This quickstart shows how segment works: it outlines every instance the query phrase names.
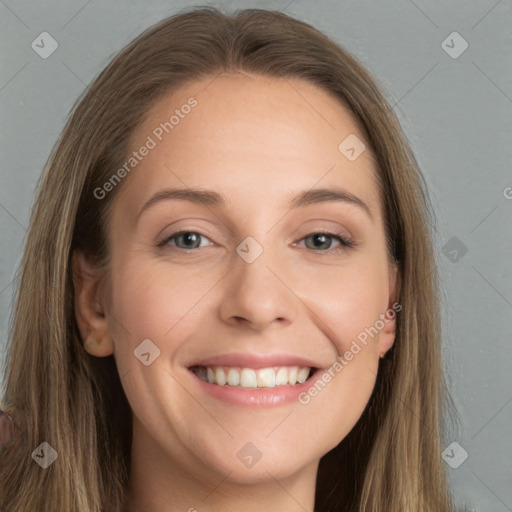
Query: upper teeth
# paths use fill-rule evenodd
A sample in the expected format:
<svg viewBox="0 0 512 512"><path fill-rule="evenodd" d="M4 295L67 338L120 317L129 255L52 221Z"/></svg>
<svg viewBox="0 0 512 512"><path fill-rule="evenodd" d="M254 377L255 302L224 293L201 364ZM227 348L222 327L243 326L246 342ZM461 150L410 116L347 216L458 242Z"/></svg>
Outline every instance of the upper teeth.
<svg viewBox="0 0 512 512"><path fill-rule="evenodd" d="M289 384L304 383L310 374L311 368L306 367L300 368L295 366L289 367L272 367L257 369L234 367L205 367L199 366L192 369L204 381L222 386L226 385L246 388L267 387L272 387Z"/></svg>

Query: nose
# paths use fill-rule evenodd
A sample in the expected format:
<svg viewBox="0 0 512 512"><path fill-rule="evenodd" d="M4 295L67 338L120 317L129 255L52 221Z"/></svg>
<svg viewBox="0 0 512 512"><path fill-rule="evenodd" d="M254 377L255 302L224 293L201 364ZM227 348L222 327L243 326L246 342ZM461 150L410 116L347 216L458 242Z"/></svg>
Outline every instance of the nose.
<svg viewBox="0 0 512 512"><path fill-rule="evenodd" d="M272 258L270 251L265 249L262 254L250 263L237 255L232 269L225 278L225 287L220 306L220 314L224 322L234 324L244 324L257 332L266 329L273 323L284 327L294 321L298 313L300 305L300 300L294 293L286 277L285 271L280 267L276 258Z"/></svg>

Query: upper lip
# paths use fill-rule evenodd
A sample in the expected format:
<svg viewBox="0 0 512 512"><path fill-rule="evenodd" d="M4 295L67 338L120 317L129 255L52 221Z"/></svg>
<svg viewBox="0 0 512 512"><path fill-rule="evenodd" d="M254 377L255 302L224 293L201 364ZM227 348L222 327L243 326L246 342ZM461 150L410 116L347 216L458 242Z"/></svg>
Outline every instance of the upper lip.
<svg viewBox="0 0 512 512"><path fill-rule="evenodd" d="M225 366L230 367L252 368L256 369L277 366L294 366L316 368L316 364L309 359L299 356L281 353L271 354L243 353L231 353L210 357L203 360L197 361L188 367L198 366L217 367Z"/></svg>

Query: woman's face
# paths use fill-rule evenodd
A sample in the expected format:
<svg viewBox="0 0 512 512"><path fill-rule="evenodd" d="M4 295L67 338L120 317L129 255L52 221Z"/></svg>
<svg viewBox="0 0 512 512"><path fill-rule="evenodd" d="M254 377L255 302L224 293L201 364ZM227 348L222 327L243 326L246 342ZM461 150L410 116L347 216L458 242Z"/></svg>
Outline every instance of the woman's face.
<svg viewBox="0 0 512 512"><path fill-rule="evenodd" d="M111 338L94 355L113 353L134 420L134 445L161 468L177 467L188 474L218 482L229 473L230 481L249 483L291 475L307 468L316 470L319 459L347 435L363 412L374 387L380 354L393 344L394 321L381 321L397 297L396 272L387 261L383 216L369 148L348 110L329 94L302 80L264 78L242 74L226 74L189 84L158 102L134 134L125 181L120 183L109 228L112 255L109 292L101 301L106 316L87 332ZM292 366L318 369L305 384L282 384L282 378L293 378ZM206 383L189 368L210 366L220 383ZM224 375L234 384L241 367L244 385L262 385L252 389L224 383L217 366L226 367ZM185 190L191 199L166 196L161 191L175 189ZM329 189L357 199L337 199L319 189ZM191 193L197 190L210 193L208 202ZM355 243L346 247L336 235ZM277 372L278 386L269 388ZM274 366L278 372L257 371ZM308 392L315 382L317 391Z"/></svg>

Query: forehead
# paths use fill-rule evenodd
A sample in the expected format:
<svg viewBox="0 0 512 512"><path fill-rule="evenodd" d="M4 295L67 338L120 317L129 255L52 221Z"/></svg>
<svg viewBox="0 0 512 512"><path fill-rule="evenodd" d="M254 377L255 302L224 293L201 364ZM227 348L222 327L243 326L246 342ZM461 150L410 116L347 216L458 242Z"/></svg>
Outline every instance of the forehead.
<svg viewBox="0 0 512 512"><path fill-rule="evenodd" d="M278 205L296 192L317 187L340 186L361 197L372 206L376 217L380 214L379 198L374 175L376 171L373 156L351 112L334 96L307 82L296 79L270 78L238 73L221 75L192 82L163 97L148 113L144 121L134 132L131 143L131 152L145 146L151 146L124 183L122 195L131 203L131 210L140 208L145 200L163 188L201 187L218 190L234 205L241 206L253 201L265 206ZM365 143L365 148L355 160L347 159L346 140L359 152Z"/></svg>

